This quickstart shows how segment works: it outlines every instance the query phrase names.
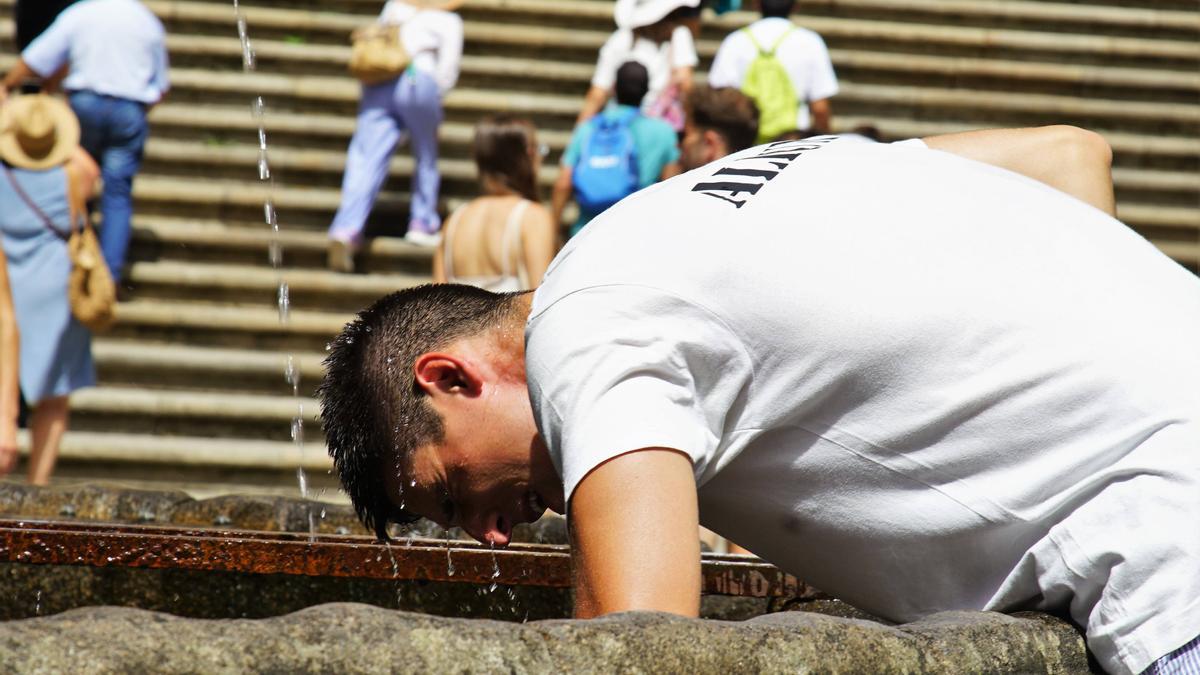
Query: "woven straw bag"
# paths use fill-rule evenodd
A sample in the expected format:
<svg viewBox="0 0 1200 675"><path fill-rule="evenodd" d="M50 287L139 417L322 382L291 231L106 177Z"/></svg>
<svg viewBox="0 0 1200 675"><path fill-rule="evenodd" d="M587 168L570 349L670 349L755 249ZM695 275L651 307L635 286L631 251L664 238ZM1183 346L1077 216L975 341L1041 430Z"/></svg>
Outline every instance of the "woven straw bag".
<svg viewBox="0 0 1200 675"><path fill-rule="evenodd" d="M68 192L70 203L71 235L64 236L17 182L8 165L3 164L4 172L18 195L34 213L38 215L47 229L65 241L72 264L72 268L68 278L68 298L72 313L80 323L93 332L107 331L115 321L116 291L115 283L103 257L98 240L86 212L86 198L68 170Z"/></svg>
<svg viewBox="0 0 1200 675"><path fill-rule="evenodd" d="M350 73L364 84L377 84L400 76L410 64L411 59L400 38L400 25L380 23L362 27L354 31L351 37L352 47L349 69Z"/></svg>

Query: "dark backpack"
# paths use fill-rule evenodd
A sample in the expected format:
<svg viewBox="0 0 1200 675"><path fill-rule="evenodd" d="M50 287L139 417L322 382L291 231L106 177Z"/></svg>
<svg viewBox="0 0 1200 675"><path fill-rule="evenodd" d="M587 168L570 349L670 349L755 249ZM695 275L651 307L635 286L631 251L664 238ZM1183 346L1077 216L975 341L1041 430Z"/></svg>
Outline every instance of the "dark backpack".
<svg viewBox="0 0 1200 675"><path fill-rule="evenodd" d="M632 122L641 113L636 109L623 109L615 115L598 114L586 123L589 127L584 133L584 139L578 161L573 168L572 179L576 201L583 210L595 213L603 211L638 189L638 171L635 140L632 131Z"/></svg>

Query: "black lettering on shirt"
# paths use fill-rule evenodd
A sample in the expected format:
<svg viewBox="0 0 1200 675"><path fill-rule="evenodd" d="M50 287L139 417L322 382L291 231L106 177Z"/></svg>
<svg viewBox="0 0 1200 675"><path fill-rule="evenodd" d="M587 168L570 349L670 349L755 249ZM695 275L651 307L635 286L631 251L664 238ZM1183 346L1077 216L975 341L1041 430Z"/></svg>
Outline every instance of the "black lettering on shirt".
<svg viewBox="0 0 1200 675"><path fill-rule="evenodd" d="M739 208L745 203L745 199L740 200L734 199L739 195L745 193L753 195L764 185L760 183L720 182L709 182L694 185L692 191L714 197L730 203ZM728 197L717 193L728 193Z"/></svg>
<svg viewBox="0 0 1200 675"><path fill-rule="evenodd" d="M819 149L837 138L836 136L823 136L796 141L778 141L764 146L760 154L740 158L714 172L712 176L733 176L751 179L759 179L763 182L710 181L698 183L692 187L692 191L727 202L739 209L767 183L807 152ZM766 168L762 164L773 166L774 170ZM741 194L749 195L745 198L737 199Z"/></svg>

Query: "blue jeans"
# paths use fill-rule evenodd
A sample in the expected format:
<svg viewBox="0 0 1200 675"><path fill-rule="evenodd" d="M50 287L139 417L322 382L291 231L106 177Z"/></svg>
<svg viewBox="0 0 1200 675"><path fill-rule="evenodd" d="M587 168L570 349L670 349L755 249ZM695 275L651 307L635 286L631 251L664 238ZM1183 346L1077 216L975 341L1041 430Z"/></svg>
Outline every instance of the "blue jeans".
<svg viewBox="0 0 1200 675"><path fill-rule="evenodd" d="M133 178L140 168L147 136L146 106L142 103L82 90L70 93L69 101L81 124L81 145L99 163L103 185L99 209L102 219L98 237L105 260L115 280L120 280L131 235L132 195Z"/></svg>

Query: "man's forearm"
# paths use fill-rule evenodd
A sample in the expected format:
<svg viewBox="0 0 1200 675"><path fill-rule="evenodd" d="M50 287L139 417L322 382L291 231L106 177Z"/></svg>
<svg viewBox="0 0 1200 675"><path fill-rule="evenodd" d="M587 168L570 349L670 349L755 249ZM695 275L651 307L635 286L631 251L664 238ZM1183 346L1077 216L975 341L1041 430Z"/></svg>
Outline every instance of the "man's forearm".
<svg viewBox="0 0 1200 675"><path fill-rule="evenodd" d="M578 618L587 618L614 612L638 610L667 612L693 617L699 615L700 559L697 494L689 456L674 450L653 448L620 455L593 469L578 486L571 502L570 527Z"/></svg>
<svg viewBox="0 0 1200 675"><path fill-rule="evenodd" d="M560 173L553 186L551 198L551 214L555 227L561 227L563 215L566 205L570 198L572 190L571 177L571 169L565 166L560 169Z"/></svg>
<svg viewBox="0 0 1200 675"><path fill-rule="evenodd" d="M1115 202L1111 172L1111 148L1099 134L1071 126L1056 125L1038 128L986 130L934 136L923 139L930 148L941 150L1010 170L1036 180L1075 197L1115 217Z"/></svg>
<svg viewBox="0 0 1200 675"><path fill-rule="evenodd" d="M23 59L19 59L14 66L7 74L4 79L2 85L5 91L12 90L19 86L28 79L38 79L41 77L36 73L25 63Z"/></svg>
<svg viewBox="0 0 1200 675"><path fill-rule="evenodd" d="M811 125L812 131L819 133L829 133L831 126L832 111L829 99L822 99L809 102L809 108L811 116Z"/></svg>

